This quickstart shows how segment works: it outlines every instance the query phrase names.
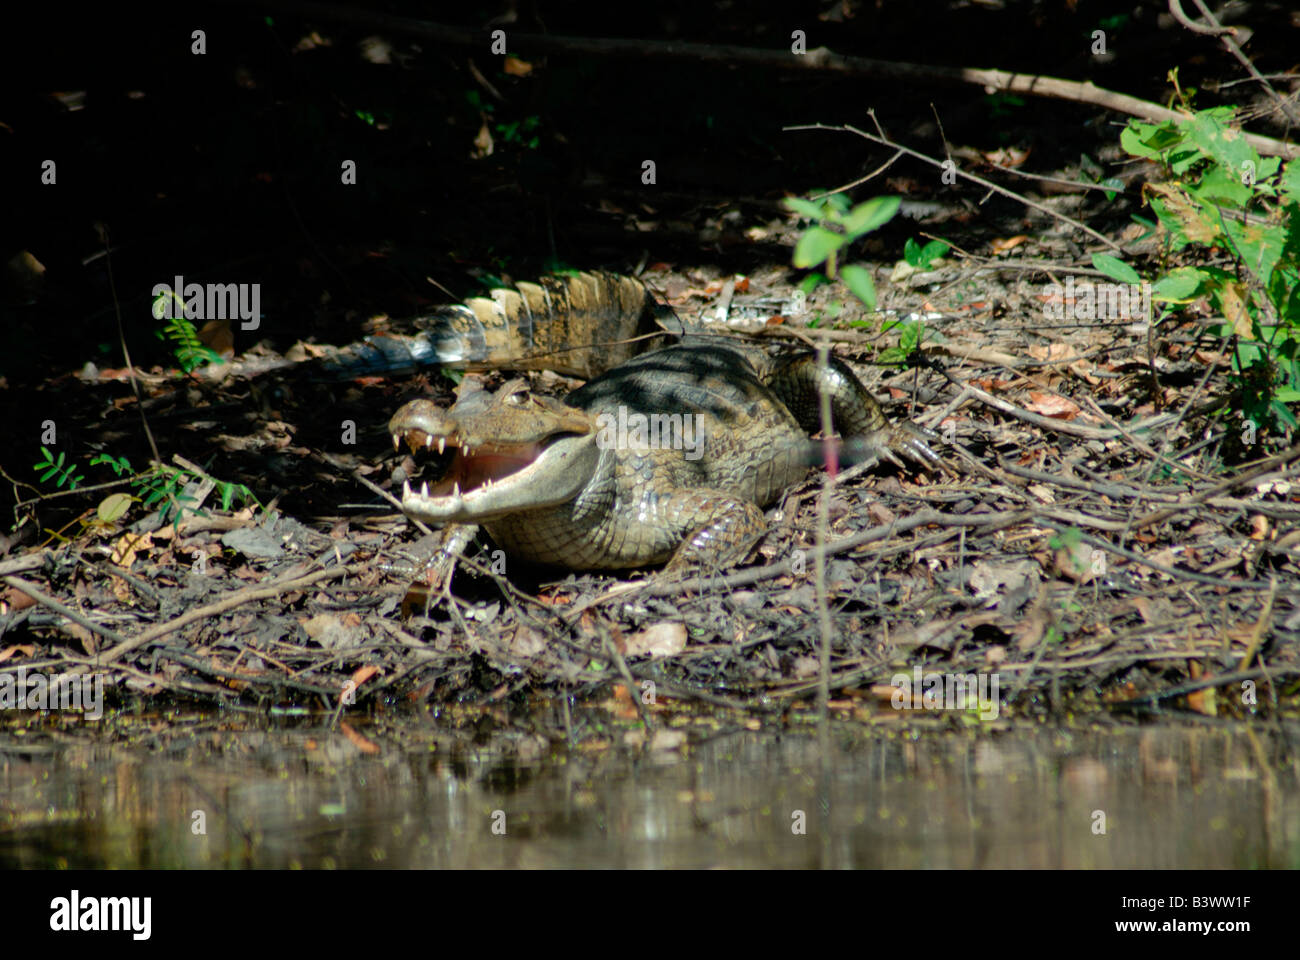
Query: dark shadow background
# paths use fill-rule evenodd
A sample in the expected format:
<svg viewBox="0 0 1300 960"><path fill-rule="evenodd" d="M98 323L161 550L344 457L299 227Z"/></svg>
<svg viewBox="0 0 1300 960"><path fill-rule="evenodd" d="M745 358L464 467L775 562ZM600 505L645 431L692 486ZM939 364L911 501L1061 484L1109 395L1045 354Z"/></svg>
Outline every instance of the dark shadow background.
<svg viewBox="0 0 1300 960"><path fill-rule="evenodd" d="M487 30L730 44L788 51L792 29L840 54L931 64L1042 72L1164 102L1173 65L1186 88L1241 74L1216 42L1173 25L1162 3L1008 2L695 2L647 3L392 2L353 8L350 24L287 2L77 7L54 3L14 10L0 41L4 86L0 101L0 265L25 251L45 268L39 282L6 269L0 291L0 427L8 470L28 476L40 421L82 387L70 377L87 363L121 368L113 288L136 366L175 366L149 309L151 287L179 275L192 282L261 283L264 319L257 333L234 333L237 354L262 339L279 351L302 339L341 344L362 336L367 316L410 317L440 302L472 292L484 274L524 279L557 265L625 270L644 262L745 272L790 259L789 247L746 237L746 229L780 218L780 197L853 181L888 157L884 148L832 133L782 132L783 125L814 122L863 124L874 107L890 135L931 154L943 153L936 114L950 143L986 150L1009 145L1032 150L1026 169L1050 173L1116 142L1122 119L1085 104L989 96L979 87L891 83L835 74L620 56L524 55L530 74L511 76L488 50ZM932 168L905 159L856 194L858 199L885 192L967 206L974 213L945 232L964 245L983 250L991 237L1025 231L1024 209L966 184L942 189ZM1300 17L1286 2L1238 4L1256 37L1247 48L1265 74L1294 66ZM364 24L367 10L484 30L477 47L443 44ZM916 227L896 222L879 235L892 260ZM1198 106L1257 98L1244 84L1222 97L1203 89ZM391 412L359 399L357 410L378 425ZM57 162L57 187L40 184L41 162ZM357 186L340 184L342 161L357 162ZM125 422L115 441L146 457ZM96 225L105 225L112 242L111 278ZM494 152L476 157L475 140L486 125ZM1107 56L1089 51L1095 29L1107 31ZM194 29L206 31L206 56L190 53ZM641 184L641 163L656 162L657 184Z"/></svg>

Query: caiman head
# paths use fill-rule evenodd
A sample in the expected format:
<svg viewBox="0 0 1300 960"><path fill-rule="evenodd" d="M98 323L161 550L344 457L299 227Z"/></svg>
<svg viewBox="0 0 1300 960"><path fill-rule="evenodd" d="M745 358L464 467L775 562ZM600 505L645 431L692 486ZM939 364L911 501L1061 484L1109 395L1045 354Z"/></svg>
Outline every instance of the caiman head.
<svg viewBox="0 0 1300 960"><path fill-rule="evenodd" d="M402 509L408 516L429 522L480 522L521 511L559 505L577 496L595 473L600 454L594 417L557 400L531 394L524 379L510 381L494 393L482 390L462 395L449 410L421 398L407 403L390 420L389 429L396 449L404 440L413 453L433 456L433 469L441 479L424 483L417 493L408 482L403 486Z"/></svg>

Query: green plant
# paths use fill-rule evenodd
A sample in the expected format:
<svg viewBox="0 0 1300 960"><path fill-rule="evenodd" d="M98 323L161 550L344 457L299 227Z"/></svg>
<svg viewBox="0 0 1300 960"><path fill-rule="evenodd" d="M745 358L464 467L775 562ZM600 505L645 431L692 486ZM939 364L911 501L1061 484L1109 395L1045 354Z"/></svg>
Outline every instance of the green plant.
<svg viewBox="0 0 1300 960"><path fill-rule="evenodd" d="M137 495L112 494L99 504L97 512L100 521L111 523L119 519L133 502L141 502L147 508L161 503L162 522L173 521L176 526L185 514L207 516L201 510L189 506L195 499L183 493L185 486L200 478L194 472L181 468L158 464L143 472L134 475L128 459L100 453L87 462L91 466L108 465L119 479L126 476ZM67 482L69 490L75 490L84 477L76 473L73 464L65 465L66 455L62 452L56 457L42 445L42 460L34 464L33 468L44 472L39 479L43 482L58 475L57 485L61 487ZM233 502L260 504L246 485L210 478L225 510L229 510Z"/></svg>
<svg viewBox="0 0 1300 960"><path fill-rule="evenodd" d="M1116 195L1124 190L1124 184L1122 180L1116 177L1102 179L1103 169L1093 158L1086 154L1080 154L1080 172L1089 179L1091 183L1110 188L1103 193L1107 201L1112 201ZM1149 225L1154 229L1154 224Z"/></svg>
<svg viewBox="0 0 1300 960"><path fill-rule="evenodd" d="M899 342L897 346L888 347L880 353L877 359L880 364L905 366L910 355L920 347L925 335L925 325L923 321L887 320L882 325L882 333L897 329L899 333Z"/></svg>
<svg viewBox="0 0 1300 960"><path fill-rule="evenodd" d="M530 150L536 149L539 144L540 137L535 132L540 125L540 117L536 115L531 115L520 120L504 123L498 123L495 128L498 134L505 143L519 145Z"/></svg>
<svg viewBox="0 0 1300 960"><path fill-rule="evenodd" d="M871 274L865 267L857 264L837 265L843 252L864 235L879 228L895 215L901 202L899 197L875 197L850 209L850 201L842 194L832 194L818 201L800 198L785 198L787 208L814 222L799 237L794 254L794 266L805 268L824 266L826 272L814 271L805 277L800 286L805 295L839 275L852 293L871 311L875 311L877 296ZM881 325L884 332L898 327L900 334L899 346L886 349L879 358L882 363L902 364L920 344L924 335L924 325L920 322L888 320ZM927 264L947 252L948 245L940 241L932 241L923 248L909 239L911 256ZM834 320L842 310L842 304L831 303L823 316L814 316L808 323L809 327L818 327L822 319ZM849 325L857 327L871 326L870 320L853 320Z"/></svg>
<svg viewBox="0 0 1300 960"><path fill-rule="evenodd" d="M496 122L492 126L501 142L522 147L529 150L535 150L541 142L537 132L541 125L541 118L537 115L530 115L523 118L510 121ZM490 119L497 120L494 116L496 106L484 100L476 90L468 90L465 98L473 108L479 112L485 123Z"/></svg>
<svg viewBox="0 0 1300 960"><path fill-rule="evenodd" d="M793 261L796 267L809 268L826 264L825 277L833 280L838 273L850 290L871 310L875 309L876 291L869 271L861 265L851 264L837 267L841 252L868 233L877 229L890 220L897 212L901 198L895 196L875 197L850 209L850 202L844 194L831 194L820 201L789 197L784 201L787 208L814 222L800 237L796 245Z"/></svg>
<svg viewBox="0 0 1300 960"><path fill-rule="evenodd" d="M62 451L55 457L47 447L41 446L41 452L43 459L33 465L33 470L44 471L38 480L45 482L53 477L57 477L56 486L62 488L66 482L69 490L75 490L80 482L85 479L82 475L75 473L75 466L69 463L65 468L66 454Z"/></svg>
<svg viewBox="0 0 1300 960"><path fill-rule="evenodd" d="M951 247L948 243L938 240L931 240L923 246L914 238L907 238L904 249L904 259L911 266L919 270L927 270L933 262L943 257Z"/></svg>
<svg viewBox="0 0 1300 960"><path fill-rule="evenodd" d="M200 478L195 474L182 468L157 464L152 468L132 479L132 484L141 496L141 501L146 509L160 503L161 521L166 524L170 519L176 527L185 515L208 516L201 509L190 506L196 499L184 493L185 486ZM221 500L223 510L229 510L232 503L237 496L241 503L259 503L246 485L213 479L214 486Z"/></svg>
<svg viewBox="0 0 1300 960"><path fill-rule="evenodd" d="M196 328L184 314L184 303L175 291L169 290L155 297L153 304L153 314L156 319L163 319L167 311L167 299L172 299L172 316L163 328L154 334L161 340L171 340L173 353L182 372L187 374L203 364L224 362L223 357L200 340Z"/></svg>
<svg viewBox="0 0 1300 960"><path fill-rule="evenodd" d="M1171 305L1164 314L1203 298L1225 321L1209 331L1232 338L1233 405L1260 427L1295 427L1298 423L1286 404L1300 400L1300 195L1300 162L1293 160L1283 167L1278 158L1262 158L1235 125L1231 107L1218 107L1157 124L1132 120L1121 136L1121 145L1129 154L1158 162L1166 173L1162 181L1145 183L1143 192L1167 233L1166 256L1186 250L1197 254L1199 263L1166 269L1152 287L1152 300ZM1137 273L1113 258L1097 267L1121 282L1134 282Z"/></svg>
<svg viewBox="0 0 1300 960"><path fill-rule="evenodd" d="M1025 99L1014 94L1002 92L987 94L983 99L989 110L988 116L990 120L1010 117L1015 115L1015 108L1023 107L1026 103Z"/></svg>

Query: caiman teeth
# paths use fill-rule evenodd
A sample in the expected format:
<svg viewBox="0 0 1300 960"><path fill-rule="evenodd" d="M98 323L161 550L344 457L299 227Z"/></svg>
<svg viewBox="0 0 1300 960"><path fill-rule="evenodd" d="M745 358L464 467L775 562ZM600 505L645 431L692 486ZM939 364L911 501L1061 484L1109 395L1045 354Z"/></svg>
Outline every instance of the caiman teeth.
<svg viewBox="0 0 1300 960"><path fill-rule="evenodd" d="M454 481L452 490L451 495L454 498L458 498L460 495L460 490L459 486L458 481Z"/></svg>
<svg viewBox="0 0 1300 960"><path fill-rule="evenodd" d="M433 443L433 436L426 433L426 448L431 448Z"/></svg>
<svg viewBox="0 0 1300 960"><path fill-rule="evenodd" d="M392 440L395 451L400 450L400 434L396 433L392 433Z"/></svg>
<svg viewBox="0 0 1300 960"><path fill-rule="evenodd" d="M409 480L404 480L403 487L403 499L409 498L412 494L412 492Z"/></svg>
<svg viewBox="0 0 1300 960"><path fill-rule="evenodd" d="M437 442L438 453L441 455L444 453L446 437L439 436Z"/></svg>

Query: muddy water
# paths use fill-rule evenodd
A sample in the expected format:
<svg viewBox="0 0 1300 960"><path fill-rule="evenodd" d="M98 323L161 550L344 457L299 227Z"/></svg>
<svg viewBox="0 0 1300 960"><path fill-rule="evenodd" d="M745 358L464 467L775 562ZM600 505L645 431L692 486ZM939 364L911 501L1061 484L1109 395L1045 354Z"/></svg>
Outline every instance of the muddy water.
<svg viewBox="0 0 1300 960"><path fill-rule="evenodd" d="M312 725L240 730L208 718L177 718L129 746L0 730L0 867L515 867L1300 868L1300 769L1277 731L1168 726L1089 732L1024 730L994 735L834 732L827 764L813 735L740 731L673 749L556 752L541 741L501 748L449 746L434 726L334 730Z"/></svg>

